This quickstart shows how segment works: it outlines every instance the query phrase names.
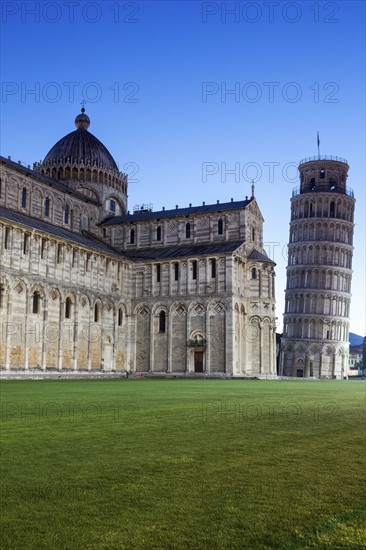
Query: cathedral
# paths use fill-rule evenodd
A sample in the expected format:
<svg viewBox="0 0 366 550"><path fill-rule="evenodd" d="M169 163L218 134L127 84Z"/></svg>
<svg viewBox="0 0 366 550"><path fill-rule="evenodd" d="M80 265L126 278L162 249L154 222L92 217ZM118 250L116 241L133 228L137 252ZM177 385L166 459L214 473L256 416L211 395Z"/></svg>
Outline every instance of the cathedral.
<svg viewBox="0 0 366 550"><path fill-rule="evenodd" d="M27 167L1 156L0 205L0 369L9 371L109 373L168 376L268 377L276 375L275 265L268 257L263 247L263 219L252 188L251 197L241 200L156 211L147 204L129 211L127 203L128 181L107 149L89 130L90 120L84 109L75 119L76 129L58 141L49 151L42 162Z"/></svg>

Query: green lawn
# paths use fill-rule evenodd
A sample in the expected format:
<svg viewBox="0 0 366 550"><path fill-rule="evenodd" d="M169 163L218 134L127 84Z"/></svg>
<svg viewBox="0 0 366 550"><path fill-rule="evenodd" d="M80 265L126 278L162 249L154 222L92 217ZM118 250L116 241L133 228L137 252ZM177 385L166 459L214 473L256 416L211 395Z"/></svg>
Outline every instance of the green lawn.
<svg viewBox="0 0 366 550"><path fill-rule="evenodd" d="M347 381L138 380L137 379L90 381L5 381L1 383L1 503L0 548L5 549L193 549L366 549L366 500L365 381Z"/></svg>

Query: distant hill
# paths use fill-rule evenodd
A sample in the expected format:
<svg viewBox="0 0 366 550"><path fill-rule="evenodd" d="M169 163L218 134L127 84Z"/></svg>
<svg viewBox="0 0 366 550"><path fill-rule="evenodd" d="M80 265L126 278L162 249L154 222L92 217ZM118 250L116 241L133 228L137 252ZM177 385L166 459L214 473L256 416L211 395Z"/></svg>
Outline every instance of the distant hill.
<svg viewBox="0 0 366 550"><path fill-rule="evenodd" d="M350 345L354 346L361 345L363 342L363 336L358 335L354 333L350 332L349 335L349 339Z"/></svg>

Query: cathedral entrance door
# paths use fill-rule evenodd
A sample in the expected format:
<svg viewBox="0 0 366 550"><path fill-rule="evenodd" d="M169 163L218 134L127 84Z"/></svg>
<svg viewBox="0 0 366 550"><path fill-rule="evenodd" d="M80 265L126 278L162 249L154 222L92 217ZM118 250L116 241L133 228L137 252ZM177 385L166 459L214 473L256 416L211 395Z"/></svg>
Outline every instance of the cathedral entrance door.
<svg viewBox="0 0 366 550"><path fill-rule="evenodd" d="M194 354L194 372L198 373L202 373L203 371L203 351L195 351Z"/></svg>

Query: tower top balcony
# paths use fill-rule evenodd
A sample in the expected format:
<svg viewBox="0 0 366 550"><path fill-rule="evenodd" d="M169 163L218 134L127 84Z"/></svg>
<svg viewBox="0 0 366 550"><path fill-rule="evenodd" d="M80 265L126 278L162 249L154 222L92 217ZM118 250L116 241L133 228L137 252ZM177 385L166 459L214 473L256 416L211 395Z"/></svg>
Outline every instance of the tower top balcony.
<svg viewBox="0 0 366 550"><path fill-rule="evenodd" d="M308 157L303 159L299 162L299 166L300 166L306 163L310 162L329 161L336 161L344 164L348 166L348 161L345 159L340 157L334 156L323 155L319 155L319 156Z"/></svg>

